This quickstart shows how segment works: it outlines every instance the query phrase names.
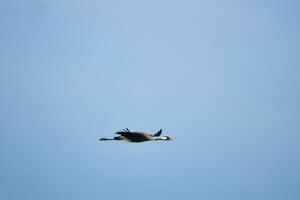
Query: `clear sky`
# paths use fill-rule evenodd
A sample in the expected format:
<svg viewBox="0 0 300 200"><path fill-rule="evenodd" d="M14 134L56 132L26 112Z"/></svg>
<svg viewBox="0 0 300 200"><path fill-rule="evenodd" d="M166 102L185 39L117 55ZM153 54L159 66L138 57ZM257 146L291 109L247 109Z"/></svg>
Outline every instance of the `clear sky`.
<svg viewBox="0 0 300 200"><path fill-rule="evenodd" d="M230 0L109 0L69 0L0 0L0 178L0 200L80 200L84 199L95 200L173 199L206 200L300 200L300 147L299 143L300 117L300 50L299 1L259 0L246 1ZM153 142L134 144L122 142L98 142L99 137L113 137L114 133L126 127L133 130L141 130L153 133L162 128L164 133L176 139L172 142Z"/></svg>

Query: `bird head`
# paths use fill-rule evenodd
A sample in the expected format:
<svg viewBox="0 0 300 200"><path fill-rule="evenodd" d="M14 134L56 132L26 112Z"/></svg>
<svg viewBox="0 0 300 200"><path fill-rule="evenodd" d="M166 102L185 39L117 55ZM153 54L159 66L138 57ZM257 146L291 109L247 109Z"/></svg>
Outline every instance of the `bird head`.
<svg viewBox="0 0 300 200"><path fill-rule="evenodd" d="M161 139L167 141L171 141L173 139L168 136L162 136Z"/></svg>

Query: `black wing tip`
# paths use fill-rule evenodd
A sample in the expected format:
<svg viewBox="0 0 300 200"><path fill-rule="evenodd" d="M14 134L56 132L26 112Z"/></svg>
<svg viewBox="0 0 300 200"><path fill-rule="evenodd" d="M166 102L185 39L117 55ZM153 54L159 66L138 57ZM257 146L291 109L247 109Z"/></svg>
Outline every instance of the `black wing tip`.
<svg viewBox="0 0 300 200"><path fill-rule="evenodd" d="M127 128L123 128L122 130L115 133L116 134L120 135L128 133L133 133Z"/></svg>
<svg viewBox="0 0 300 200"><path fill-rule="evenodd" d="M162 129L161 129L155 134L153 135L156 137L157 137L161 135L162 131Z"/></svg>
<svg viewBox="0 0 300 200"><path fill-rule="evenodd" d="M121 132L132 132L127 128L123 128Z"/></svg>

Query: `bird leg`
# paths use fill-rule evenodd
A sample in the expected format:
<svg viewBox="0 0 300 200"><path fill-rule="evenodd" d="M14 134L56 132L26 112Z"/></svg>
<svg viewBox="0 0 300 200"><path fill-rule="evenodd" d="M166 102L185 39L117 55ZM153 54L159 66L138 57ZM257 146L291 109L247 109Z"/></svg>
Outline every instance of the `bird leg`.
<svg viewBox="0 0 300 200"><path fill-rule="evenodd" d="M109 140L113 140L115 139L104 138L100 138L99 141L105 141Z"/></svg>
<svg viewBox="0 0 300 200"><path fill-rule="evenodd" d="M99 141L103 141L114 140L122 140L122 137L118 136L117 137L111 138L100 138Z"/></svg>

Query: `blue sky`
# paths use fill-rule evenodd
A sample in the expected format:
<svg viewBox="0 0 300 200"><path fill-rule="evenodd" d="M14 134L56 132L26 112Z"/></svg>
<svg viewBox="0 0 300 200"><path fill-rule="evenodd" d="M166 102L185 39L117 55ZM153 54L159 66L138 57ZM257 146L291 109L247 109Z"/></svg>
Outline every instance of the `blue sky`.
<svg viewBox="0 0 300 200"><path fill-rule="evenodd" d="M295 200L300 198L299 112L300 108L299 1L241 1L235 0L187 1L140 1L136 0L88 1L37 0L17 1L1 0L0 5L0 109L0 199L13 200L32 200L99 199L103 200L124 199L149 199L262 200ZM176 139L172 142L154 142L134 144L120 142L100 143L98 137L112 137L115 132L125 128L155 132L162 128L165 134Z"/></svg>

